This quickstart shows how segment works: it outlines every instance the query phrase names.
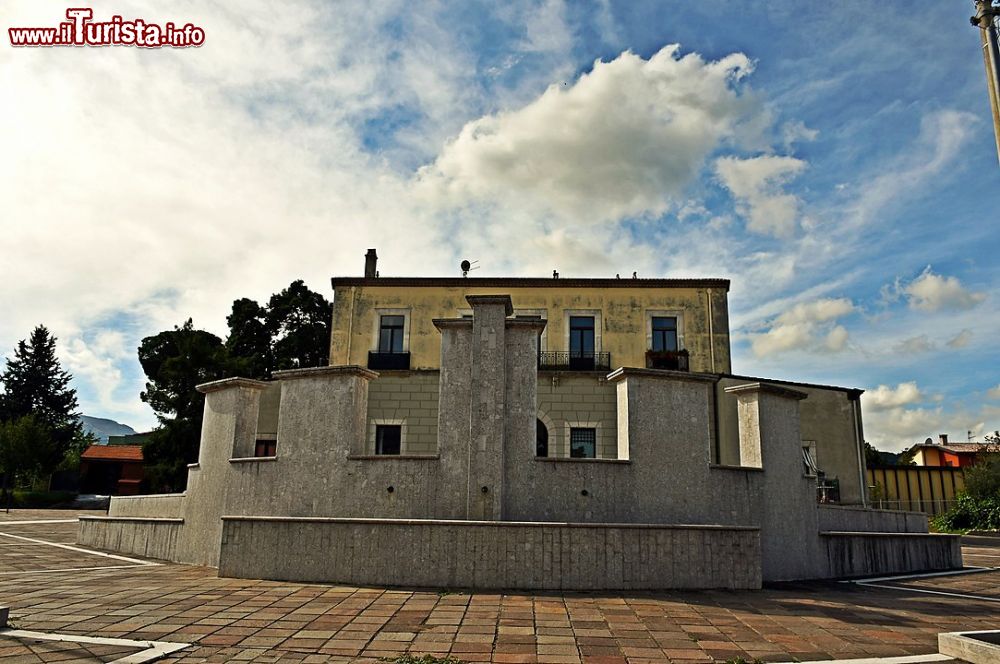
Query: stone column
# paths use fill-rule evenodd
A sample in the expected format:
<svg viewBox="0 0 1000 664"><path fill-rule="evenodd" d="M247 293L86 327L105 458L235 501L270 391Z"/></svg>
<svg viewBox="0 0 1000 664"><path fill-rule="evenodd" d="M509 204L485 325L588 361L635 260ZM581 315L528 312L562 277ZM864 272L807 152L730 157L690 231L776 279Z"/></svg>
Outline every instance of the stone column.
<svg viewBox="0 0 1000 664"><path fill-rule="evenodd" d="M504 468L503 483L507 484L509 471L526 463L532 463L536 453L536 433L538 413L537 387L538 381L538 338L547 322L539 317L519 317L506 320L505 342L506 346L506 377L507 381L505 393L506 410L505 415ZM503 518L508 518L510 510L504 505Z"/></svg>
<svg viewBox="0 0 1000 664"><path fill-rule="evenodd" d="M497 520L502 519L506 394L506 317L514 313L509 295L473 295L466 298L473 310L471 361L471 407L468 497L468 515L470 519Z"/></svg>
<svg viewBox="0 0 1000 664"><path fill-rule="evenodd" d="M198 463L190 468L184 507L184 526L177 548L178 561L211 566L217 566L221 539L221 518L225 503L230 458L252 455L255 443L259 398L267 383L243 378L231 378L199 385L196 389L206 395Z"/></svg>
<svg viewBox="0 0 1000 664"><path fill-rule="evenodd" d="M754 383L726 388L726 392L737 395L741 465L763 468L763 498L760 518L763 581L793 580L821 576L826 560L820 549L816 500L815 479L805 475L802 453L798 402L807 397L805 393L771 384Z"/></svg>

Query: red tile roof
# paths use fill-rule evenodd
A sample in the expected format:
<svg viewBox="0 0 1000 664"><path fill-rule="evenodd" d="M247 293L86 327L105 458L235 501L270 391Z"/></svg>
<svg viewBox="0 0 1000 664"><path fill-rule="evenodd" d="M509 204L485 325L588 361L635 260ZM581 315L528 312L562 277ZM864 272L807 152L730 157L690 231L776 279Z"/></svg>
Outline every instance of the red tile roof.
<svg viewBox="0 0 1000 664"><path fill-rule="evenodd" d="M91 445L81 454L81 459L88 460L131 461L143 461L142 447L137 445Z"/></svg>

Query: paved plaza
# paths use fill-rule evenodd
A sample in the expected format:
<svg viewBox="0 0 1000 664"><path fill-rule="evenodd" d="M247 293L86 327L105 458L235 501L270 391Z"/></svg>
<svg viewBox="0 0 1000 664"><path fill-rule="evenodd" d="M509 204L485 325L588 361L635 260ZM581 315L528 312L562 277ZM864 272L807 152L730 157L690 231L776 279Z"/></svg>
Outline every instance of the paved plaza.
<svg viewBox="0 0 1000 664"><path fill-rule="evenodd" d="M0 515L0 605L10 605L13 629L61 635L191 644L159 661L366 662L408 654L450 656L466 662L521 662L558 663L721 662L738 657L779 662L934 654L938 632L1000 628L1000 571L899 580L878 580L863 584L829 582L788 584L759 591L699 591L640 593L474 593L430 590L370 588L219 578L214 569L112 556L74 546L77 512L20 510ZM0 635L0 662L113 661L146 647L17 638ZM1000 567L1000 538L974 537L963 542L967 566ZM400 551L400 565L406 565L406 551Z"/></svg>

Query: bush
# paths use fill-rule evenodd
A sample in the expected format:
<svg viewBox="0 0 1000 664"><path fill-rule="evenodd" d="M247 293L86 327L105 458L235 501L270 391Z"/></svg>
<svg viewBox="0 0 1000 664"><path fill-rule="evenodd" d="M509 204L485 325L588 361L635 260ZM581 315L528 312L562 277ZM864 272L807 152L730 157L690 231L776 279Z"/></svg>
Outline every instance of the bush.
<svg viewBox="0 0 1000 664"><path fill-rule="evenodd" d="M27 509L25 508L40 509L55 507L69 507L76 497L77 493L68 491L47 491L13 490L10 508ZM7 508L5 497L0 496L0 508Z"/></svg>
<svg viewBox="0 0 1000 664"><path fill-rule="evenodd" d="M959 496L951 510L934 518L931 523L938 531L995 530L1000 529L1000 493L983 497L976 497L968 493L964 493Z"/></svg>
<svg viewBox="0 0 1000 664"><path fill-rule="evenodd" d="M987 459L965 470L965 493L977 499L984 499L1000 496L1000 459L995 455L990 455Z"/></svg>

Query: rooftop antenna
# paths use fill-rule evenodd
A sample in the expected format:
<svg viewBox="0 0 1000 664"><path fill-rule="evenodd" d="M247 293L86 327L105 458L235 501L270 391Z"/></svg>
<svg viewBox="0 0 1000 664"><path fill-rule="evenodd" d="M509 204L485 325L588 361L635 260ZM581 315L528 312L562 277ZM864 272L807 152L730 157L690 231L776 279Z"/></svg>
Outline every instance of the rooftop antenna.
<svg viewBox="0 0 1000 664"><path fill-rule="evenodd" d="M469 272L476 269L479 269L478 260L474 261L462 260L460 264L460 268L462 272L462 277L467 277Z"/></svg>

